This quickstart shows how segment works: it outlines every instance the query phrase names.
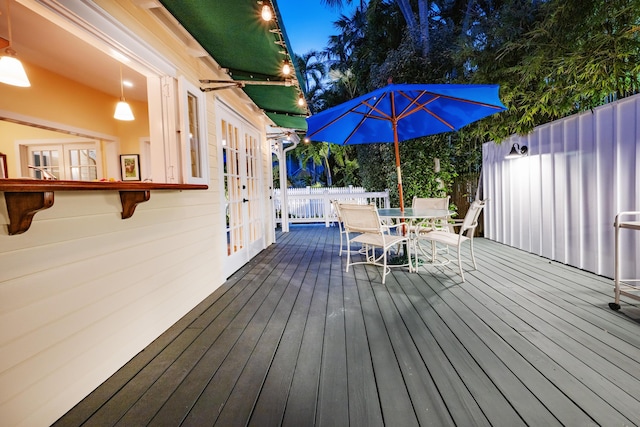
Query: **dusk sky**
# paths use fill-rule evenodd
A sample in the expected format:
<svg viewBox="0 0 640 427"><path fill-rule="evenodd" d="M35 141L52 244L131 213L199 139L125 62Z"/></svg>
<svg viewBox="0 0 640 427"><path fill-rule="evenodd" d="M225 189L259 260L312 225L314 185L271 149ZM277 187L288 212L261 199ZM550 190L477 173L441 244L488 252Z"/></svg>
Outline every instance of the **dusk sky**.
<svg viewBox="0 0 640 427"><path fill-rule="evenodd" d="M358 2L340 12L334 10L322 4L320 0L276 0L279 11L282 16L283 24L291 45L292 50L299 55L304 54L311 50L316 50L321 51L326 47L329 36L337 34L333 22L339 19L341 13L349 17Z"/></svg>

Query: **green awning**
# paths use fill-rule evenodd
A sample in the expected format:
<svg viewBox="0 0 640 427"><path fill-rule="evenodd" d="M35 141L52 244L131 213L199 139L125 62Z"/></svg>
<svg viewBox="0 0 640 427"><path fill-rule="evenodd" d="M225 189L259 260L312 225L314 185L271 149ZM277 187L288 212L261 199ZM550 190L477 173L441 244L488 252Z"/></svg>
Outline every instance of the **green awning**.
<svg viewBox="0 0 640 427"><path fill-rule="evenodd" d="M247 82L243 87L244 91L267 115L279 127L306 130L307 108L296 105L301 92L299 84L300 77L293 78L289 83L281 71L284 59L290 62L293 56L275 0L263 2L272 6L275 12L273 21L265 22L260 15L262 3L254 0L161 0L162 4L199 43L221 67L227 69L232 79Z"/></svg>

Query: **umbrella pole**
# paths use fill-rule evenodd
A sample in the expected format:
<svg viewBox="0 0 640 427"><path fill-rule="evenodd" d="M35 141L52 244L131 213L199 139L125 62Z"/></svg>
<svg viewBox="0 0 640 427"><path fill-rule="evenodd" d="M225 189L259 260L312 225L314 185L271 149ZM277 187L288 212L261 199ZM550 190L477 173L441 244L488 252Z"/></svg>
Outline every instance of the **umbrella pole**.
<svg viewBox="0 0 640 427"><path fill-rule="evenodd" d="M397 131L397 125L395 121L393 121L392 124L394 135L394 141L395 159L397 175L398 188L400 208L401 212L404 212L404 207L403 190L401 169L400 162L400 158L398 138Z"/></svg>
<svg viewBox="0 0 640 427"><path fill-rule="evenodd" d="M403 191L399 147L397 128L397 124L396 120L392 120L392 125L394 136L394 142L395 160L396 166L398 187L400 211L404 213L404 206ZM399 265L408 264L411 271L411 262L407 242L403 242L403 256L399 256L393 262ZM406 235L407 230L404 218L401 218L402 226L402 236Z"/></svg>

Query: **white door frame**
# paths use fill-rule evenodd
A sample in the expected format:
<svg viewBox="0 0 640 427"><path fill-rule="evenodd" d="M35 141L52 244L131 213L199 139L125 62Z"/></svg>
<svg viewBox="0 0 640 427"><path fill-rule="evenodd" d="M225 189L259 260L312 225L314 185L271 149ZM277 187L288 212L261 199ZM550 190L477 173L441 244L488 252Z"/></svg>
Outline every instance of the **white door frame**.
<svg viewBox="0 0 640 427"><path fill-rule="evenodd" d="M218 148L221 194L221 205L225 210L225 231L227 238L225 239L227 259L224 264L224 273L227 278L240 268L266 246L265 210L263 194L265 186L262 170L262 145L260 141L260 132L252 125L222 101L216 102L217 134L221 139ZM231 135L222 127L223 121L234 131ZM247 150L247 145L252 146L252 150ZM225 158L228 168L225 172Z"/></svg>

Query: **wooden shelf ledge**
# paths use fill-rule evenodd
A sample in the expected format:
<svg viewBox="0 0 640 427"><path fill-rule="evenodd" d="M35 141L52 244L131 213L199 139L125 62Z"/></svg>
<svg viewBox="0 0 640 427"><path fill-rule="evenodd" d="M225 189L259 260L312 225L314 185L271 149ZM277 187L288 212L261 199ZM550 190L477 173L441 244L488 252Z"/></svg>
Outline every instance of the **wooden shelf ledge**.
<svg viewBox="0 0 640 427"><path fill-rule="evenodd" d="M122 208L122 219L130 218L133 214L137 205L149 200L151 191L156 190L202 190L207 189L208 185L190 184L175 184L144 182L103 182L42 180L20 179L0 179L0 191L4 192L9 218L8 235L14 235L23 233L29 229L34 215L38 212L54 205L54 191L119 191Z"/></svg>

